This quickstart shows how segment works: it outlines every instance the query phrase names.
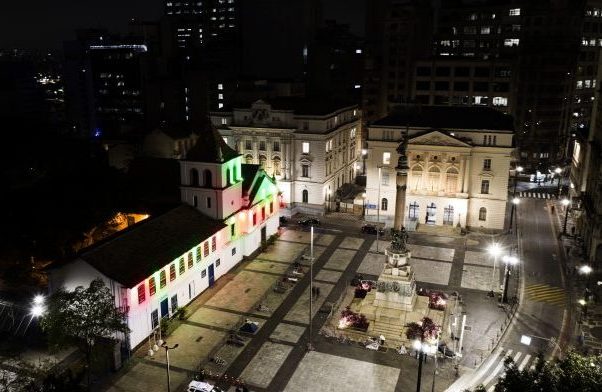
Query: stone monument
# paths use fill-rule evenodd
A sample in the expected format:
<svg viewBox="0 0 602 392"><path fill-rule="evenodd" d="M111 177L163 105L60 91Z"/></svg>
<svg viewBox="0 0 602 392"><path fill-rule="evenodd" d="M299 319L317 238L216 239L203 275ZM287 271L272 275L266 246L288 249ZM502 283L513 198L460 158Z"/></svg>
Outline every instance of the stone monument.
<svg viewBox="0 0 602 392"><path fill-rule="evenodd" d="M385 250L386 260L383 270L379 277L377 282L374 306L379 307L412 311L416 300L416 287L414 274L411 267L408 263L412 253L407 249L407 233L402 226L401 230L392 229L392 235L393 239L391 245Z"/></svg>

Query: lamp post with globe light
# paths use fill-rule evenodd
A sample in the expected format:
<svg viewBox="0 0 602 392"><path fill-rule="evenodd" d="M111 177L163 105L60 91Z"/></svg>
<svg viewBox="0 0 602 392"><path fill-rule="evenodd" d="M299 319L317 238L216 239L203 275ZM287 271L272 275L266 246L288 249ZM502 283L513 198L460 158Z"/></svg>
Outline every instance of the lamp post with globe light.
<svg viewBox="0 0 602 392"><path fill-rule="evenodd" d="M524 170L522 166L517 166L515 170L514 180L514 184L513 195L514 197L516 195L517 183L518 175Z"/></svg>
<svg viewBox="0 0 602 392"><path fill-rule="evenodd" d="M42 295L36 295L33 300L33 303L30 309L30 314L34 317L38 317L42 316L45 312L46 309L45 304L45 297Z"/></svg>
<svg viewBox="0 0 602 392"><path fill-rule="evenodd" d="M587 265L583 265L579 267L579 273L587 277L586 286L587 291L589 291L590 285L589 279L590 275L593 270L591 266Z"/></svg>
<svg viewBox="0 0 602 392"><path fill-rule="evenodd" d="M505 270L502 300L503 304L508 302L508 287L510 278L511 268L519 262L518 258L513 256L503 256L502 259L505 265Z"/></svg>
<svg viewBox="0 0 602 392"><path fill-rule="evenodd" d="M560 197L561 191L561 176L562 170L560 167L556 167L554 170L558 178L558 194Z"/></svg>
<svg viewBox="0 0 602 392"><path fill-rule="evenodd" d="M515 196L512 200L511 214L510 221L510 231L512 231L513 218L515 210L515 209L520 202L520 199L516 197Z"/></svg>
<svg viewBox="0 0 602 392"><path fill-rule="evenodd" d="M501 252L501 248L498 243L493 243L488 249L489 252L494 258L492 275L491 284L491 290L488 295L491 297L495 297L495 289L496 285L495 280L495 274L496 270L497 258Z"/></svg>
<svg viewBox="0 0 602 392"><path fill-rule="evenodd" d="M166 356L166 360L167 380L167 391L169 392L171 391L170 384L170 366L169 351L175 349L180 345L176 344L170 347L167 344L167 342L162 342L161 347L165 349Z"/></svg>

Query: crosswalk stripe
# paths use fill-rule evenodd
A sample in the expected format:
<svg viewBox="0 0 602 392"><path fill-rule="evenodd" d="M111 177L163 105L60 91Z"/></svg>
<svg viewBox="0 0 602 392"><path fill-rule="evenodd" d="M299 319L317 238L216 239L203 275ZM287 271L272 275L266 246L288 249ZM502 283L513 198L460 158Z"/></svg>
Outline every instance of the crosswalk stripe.
<svg viewBox="0 0 602 392"><path fill-rule="evenodd" d="M488 385L491 380L498 374L503 367L504 365L504 361L505 357L509 356L513 351L512 349L509 349L506 354L502 358L496 367L482 383L484 386Z"/></svg>
<svg viewBox="0 0 602 392"><path fill-rule="evenodd" d="M479 380L495 362L498 356L503 352L503 348L501 347L500 347L490 356L486 365L480 369L479 368L478 377L475 377L476 380Z"/></svg>
<svg viewBox="0 0 602 392"><path fill-rule="evenodd" d="M518 367L518 370L521 371L522 371L524 367L525 367L529 360L530 360L531 356L530 354L527 354Z"/></svg>

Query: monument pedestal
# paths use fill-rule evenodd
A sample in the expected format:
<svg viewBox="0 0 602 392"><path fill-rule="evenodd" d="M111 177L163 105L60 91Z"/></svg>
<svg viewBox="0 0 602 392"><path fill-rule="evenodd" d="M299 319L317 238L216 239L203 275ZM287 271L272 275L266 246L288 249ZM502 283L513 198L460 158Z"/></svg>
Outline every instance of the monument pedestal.
<svg viewBox="0 0 602 392"><path fill-rule="evenodd" d="M411 256L411 252L407 250L401 251L387 248L385 253L387 258L387 262L384 267L383 271L379 277L377 282L374 306L379 307L412 311L416 300L416 287L414 274L411 267L408 263Z"/></svg>

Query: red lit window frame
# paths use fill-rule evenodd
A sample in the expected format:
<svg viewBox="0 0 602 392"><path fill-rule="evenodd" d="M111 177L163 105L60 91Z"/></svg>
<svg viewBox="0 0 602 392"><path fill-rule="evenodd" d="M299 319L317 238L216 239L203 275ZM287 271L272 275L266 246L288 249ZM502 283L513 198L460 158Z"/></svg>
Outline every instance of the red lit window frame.
<svg viewBox="0 0 602 392"><path fill-rule="evenodd" d="M203 249L204 257L207 257L209 254L209 242L207 241L205 241L203 245Z"/></svg>
<svg viewBox="0 0 602 392"><path fill-rule="evenodd" d="M138 298L138 303L141 304L145 301L146 292L145 291L145 284L143 283L139 285L137 290Z"/></svg>

